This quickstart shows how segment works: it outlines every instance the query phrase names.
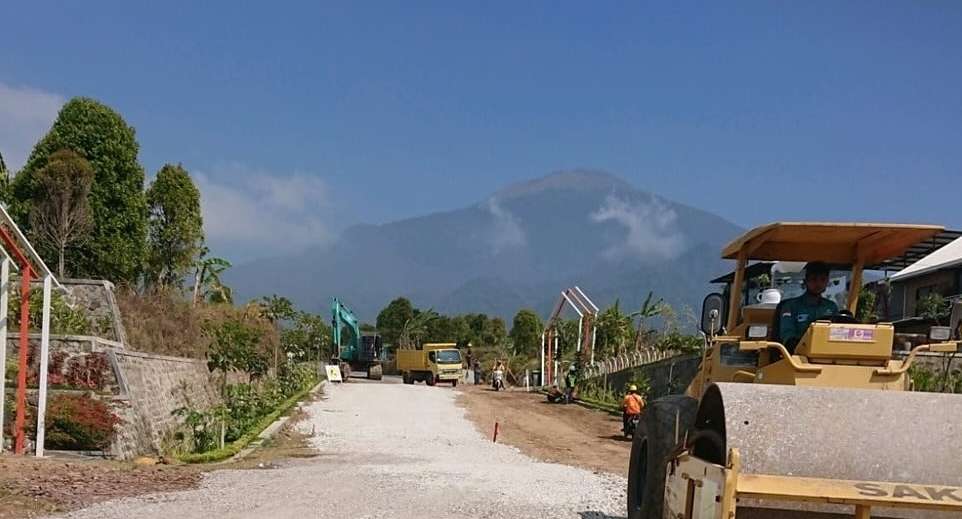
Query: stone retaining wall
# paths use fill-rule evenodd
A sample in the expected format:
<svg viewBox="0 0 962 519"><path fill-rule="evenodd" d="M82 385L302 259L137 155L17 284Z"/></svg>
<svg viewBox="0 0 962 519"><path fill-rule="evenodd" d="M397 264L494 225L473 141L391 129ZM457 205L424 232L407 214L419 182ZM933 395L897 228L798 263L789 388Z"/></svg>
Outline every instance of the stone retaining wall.
<svg viewBox="0 0 962 519"><path fill-rule="evenodd" d="M51 362L49 399L60 393L89 392L96 398L109 402L112 409L123 421L109 454L122 459L128 459L144 454L156 454L163 450L165 439L178 427L179 419L173 412L179 408L207 409L220 403L217 377L210 373L204 360L164 356L127 350L121 343L88 336L51 336L50 353ZM58 386L52 381L61 380L56 374L65 375L71 365L84 362L96 355L108 362L98 362L97 366L103 366L102 387L94 389L79 387ZM31 366L30 372L35 374L39 365L40 334L31 334L29 338ZM7 365L17 365L19 334L9 334L7 349ZM29 401L35 412L37 390L31 388ZM14 392L15 380L7 380L8 396ZM241 374L234 374L227 380L233 383L241 380ZM12 414L14 409L7 409L6 414Z"/></svg>

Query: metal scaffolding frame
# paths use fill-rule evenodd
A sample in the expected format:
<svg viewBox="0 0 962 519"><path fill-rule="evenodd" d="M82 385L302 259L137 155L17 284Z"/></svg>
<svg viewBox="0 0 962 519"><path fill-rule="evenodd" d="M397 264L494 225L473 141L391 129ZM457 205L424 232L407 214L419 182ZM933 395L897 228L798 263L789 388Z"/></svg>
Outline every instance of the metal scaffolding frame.
<svg viewBox="0 0 962 519"><path fill-rule="evenodd" d="M60 284L29 242L4 207L0 204L0 249L4 253L0 263L0 373L5 373L8 324L7 320L10 285L10 267L14 267L20 273L20 327L18 353L18 373L16 393L16 413L14 425L14 454L23 455L25 450L25 435L27 379L29 340L29 298L32 279L36 276L42 279L43 291L39 377L39 388L35 455L42 458L44 452L45 428L50 332L50 306L53 287L66 293L65 288ZM5 383L0 385L0 423L3 423ZM3 431L0 427L0 453L4 447Z"/></svg>
<svg viewBox="0 0 962 519"><path fill-rule="evenodd" d="M552 312L546 322L545 328L541 338L542 342L540 356L542 379L542 385L551 385L557 382L558 362L553 360L554 353L558 351L558 338L557 327L566 304L574 310L579 317L578 338L576 345L577 351L589 357L589 364L594 364L594 344L596 336L596 327L595 322L599 309L580 287L575 286L561 291L560 296Z"/></svg>

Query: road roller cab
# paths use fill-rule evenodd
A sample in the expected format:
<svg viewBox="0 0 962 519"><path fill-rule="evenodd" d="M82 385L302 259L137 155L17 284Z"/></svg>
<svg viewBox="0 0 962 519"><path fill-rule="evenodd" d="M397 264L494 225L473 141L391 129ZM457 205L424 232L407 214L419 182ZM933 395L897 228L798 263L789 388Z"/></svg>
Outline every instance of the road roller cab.
<svg viewBox="0 0 962 519"><path fill-rule="evenodd" d="M898 270L959 236L938 226L846 223L775 223L751 230L728 245L721 255L737 262L727 293L707 296L701 318L705 341L701 368L685 395L672 395L649 403L633 442L629 472L628 519L697 518L733 519L738 509L754 517L822 517L870 517L874 506L883 510L885 517L939 517L940 513L962 514L962 424L962 396L911 392L909 369L919 351L956 352L960 343L944 329L933 329L929 343L916 347L905 360L893 359L894 329L890 322L859 323L854 316L865 270ZM764 299L751 305L743 293L749 262L754 261L824 262L848 272L849 288L837 314L822 317L811 323L791 350L777 340L776 302Z"/></svg>

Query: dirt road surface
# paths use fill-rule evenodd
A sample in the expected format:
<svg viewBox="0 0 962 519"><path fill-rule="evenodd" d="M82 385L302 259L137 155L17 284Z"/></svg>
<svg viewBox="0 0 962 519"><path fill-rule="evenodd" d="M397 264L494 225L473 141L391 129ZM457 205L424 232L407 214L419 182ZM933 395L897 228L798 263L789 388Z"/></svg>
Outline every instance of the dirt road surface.
<svg viewBox="0 0 962 519"><path fill-rule="evenodd" d="M68 515L74 519L135 517L139 519L228 517L233 518L457 518L516 519L541 518L606 519L623 516L625 480L620 476L534 460L508 445L496 444L476 430L456 401L458 393L450 388L353 382L326 389L327 398L308 407L308 419L301 422L302 431L316 431L312 441L320 456L274 464L266 470L225 470L208 473L197 490L144 496L108 502Z"/></svg>
<svg viewBox="0 0 962 519"><path fill-rule="evenodd" d="M483 434L492 434L495 422L499 422L499 441L515 446L524 453L539 460L567 464L627 477L628 465L631 443L621 435L622 419L599 411L590 410L577 405L549 404L542 394L510 391L495 392L486 386L459 386L460 394L459 403L466 407L469 417Z"/></svg>

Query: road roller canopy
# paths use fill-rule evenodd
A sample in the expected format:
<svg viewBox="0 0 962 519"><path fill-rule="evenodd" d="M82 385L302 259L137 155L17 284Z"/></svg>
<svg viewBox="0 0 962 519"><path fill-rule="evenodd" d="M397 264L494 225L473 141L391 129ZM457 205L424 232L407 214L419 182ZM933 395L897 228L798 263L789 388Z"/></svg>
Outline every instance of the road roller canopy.
<svg viewBox="0 0 962 519"><path fill-rule="evenodd" d="M904 224L820 222L777 222L752 229L728 244L722 251L722 258L738 260L728 307L728 329L733 329L739 319L739 310L742 287L748 260L800 262L820 261L852 270L847 301L848 310L854 314L861 286L863 270L899 270L959 237L960 233L945 230L943 226Z"/></svg>
<svg viewBox="0 0 962 519"><path fill-rule="evenodd" d="M850 265L861 263L868 269L890 270L902 266L891 260L906 256L905 261L910 263L953 239L949 234L957 237L957 233L946 233L944 227L935 225L890 224L876 223L787 222L777 222L752 229L728 244L723 250L722 257L728 259L736 259L743 253L746 260L819 261L839 265Z"/></svg>

